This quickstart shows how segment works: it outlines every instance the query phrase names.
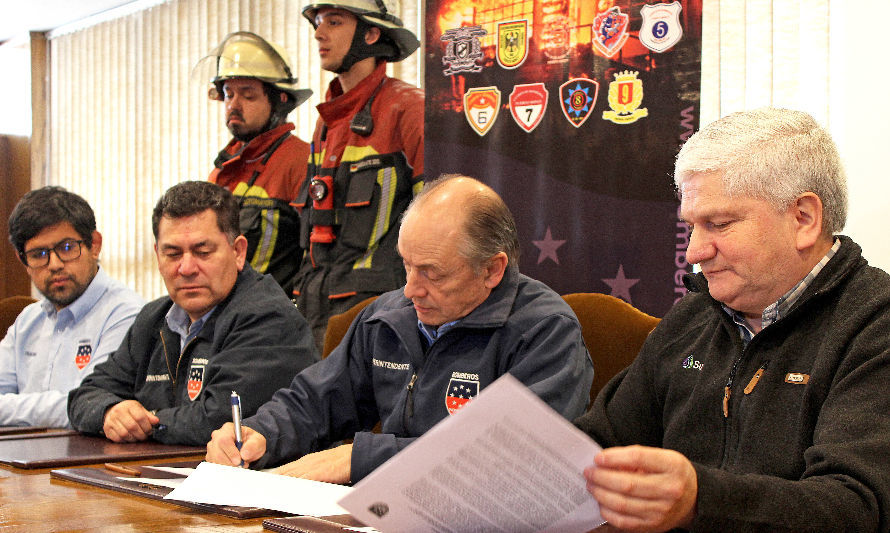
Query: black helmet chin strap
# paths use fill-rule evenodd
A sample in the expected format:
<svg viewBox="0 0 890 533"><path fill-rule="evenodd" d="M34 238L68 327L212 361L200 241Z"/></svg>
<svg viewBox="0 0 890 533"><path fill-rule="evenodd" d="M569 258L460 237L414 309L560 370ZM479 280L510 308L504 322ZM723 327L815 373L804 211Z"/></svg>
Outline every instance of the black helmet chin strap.
<svg viewBox="0 0 890 533"><path fill-rule="evenodd" d="M367 31L374 27L359 17L357 17L357 23L351 45L340 65L335 71L337 73L344 73L350 70L355 63L370 57L380 57L386 59L391 59L397 57L398 53L397 49L386 36L386 34L381 30L380 38L374 43L370 45L366 43L365 38Z"/></svg>
<svg viewBox="0 0 890 533"><path fill-rule="evenodd" d="M273 129L285 121L288 114L295 109L296 105L294 97L286 92L270 84L266 83L269 88L268 95L272 109L268 125L269 129ZM285 95L285 101L281 100L281 95Z"/></svg>

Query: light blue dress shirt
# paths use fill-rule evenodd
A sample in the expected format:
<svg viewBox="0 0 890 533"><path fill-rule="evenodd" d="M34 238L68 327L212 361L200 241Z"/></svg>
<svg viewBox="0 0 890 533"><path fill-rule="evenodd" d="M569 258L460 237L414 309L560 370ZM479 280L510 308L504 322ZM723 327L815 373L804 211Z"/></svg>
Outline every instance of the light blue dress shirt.
<svg viewBox="0 0 890 533"><path fill-rule="evenodd" d="M180 336L180 355L184 350L185 346L198 335L209 317L217 307L215 305L197 321L192 323L186 311L177 304L173 303L165 318L168 326L172 331Z"/></svg>
<svg viewBox="0 0 890 533"><path fill-rule="evenodd" d="M68 392L119 347L125 334L145 302L142 298L119 281L113 279L100 267L87 289L77 300L58 312L46 298L28 306L21 312L0 343L0 426L31 426L70 427L66 410Z"/></svg>

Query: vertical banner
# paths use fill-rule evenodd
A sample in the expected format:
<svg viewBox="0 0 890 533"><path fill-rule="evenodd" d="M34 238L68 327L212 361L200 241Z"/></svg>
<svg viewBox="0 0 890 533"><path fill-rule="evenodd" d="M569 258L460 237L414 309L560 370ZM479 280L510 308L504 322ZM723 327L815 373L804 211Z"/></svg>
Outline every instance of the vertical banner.
<svg viewBox="0 0 890 533"><path fill-rule="evenodd" d="M521 271L548 284L559 293L596 292L614 295L653 315L662 316L685 291L680 277L690 269L685 259L689 228L678 219L678 203L672 180L673 161L681 145L699 126L701 42L701 0L650 2L594 0L427 0L425 27L425 174L429 179L443 173L462 173L481 179L502 195L516 218L521 243Z"/></svg>

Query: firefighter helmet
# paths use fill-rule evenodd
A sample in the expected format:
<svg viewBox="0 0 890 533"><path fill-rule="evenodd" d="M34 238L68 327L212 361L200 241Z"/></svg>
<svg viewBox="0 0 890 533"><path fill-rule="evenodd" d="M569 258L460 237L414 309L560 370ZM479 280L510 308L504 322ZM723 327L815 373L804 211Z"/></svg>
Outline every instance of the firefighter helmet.
<svg viewBox="0 0 890 533"><path fill-rule="evenodd" d="M378 56L393 62L401 61L409 56L418 48L420 43L414 33L407 29L399 18L393 14L392 6L397 10L397 0L340 0L324 1L312 1L304 7L302 13L315 27L315 19L318 9L326 7L337 8L349 11L366 24L378 27L386 38L393 43L394 50L388 53L376 53L372 56Z"/></svg>
<svg viewBox="0 0 890 533"><path fill-rule="evenodd" d="M215 74L211 81L215 89L211 89L210 98L223 101L223 85L226 80L236 78L255 78L290 96L285 104L284 116L312 95L312 89L297 89L297 79L292 74L286 52L278 46L251 32L239 31L228 34L223 41L203 59L215 59Z"/></svg>

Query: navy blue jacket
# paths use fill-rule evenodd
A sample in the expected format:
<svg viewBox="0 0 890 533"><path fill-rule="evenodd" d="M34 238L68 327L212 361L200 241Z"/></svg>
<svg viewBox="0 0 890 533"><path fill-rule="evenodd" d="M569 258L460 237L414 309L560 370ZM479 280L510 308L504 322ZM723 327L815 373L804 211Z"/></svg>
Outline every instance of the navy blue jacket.
<svg viewBox="0 0 890 533"><path fill-rule="evenodd" d="M384 294L359 314L339 346L327 358L300 373L287 388L279 391L244 424L260 432L267 438L267 453L253 466L262 468L294 460L309 452L321 450L342 439L354 438L351 467L351 481L358 481L447 416L450 407L471 396L508 371L569 420L581 414L587 406L593 370L577 318L561 297L543 284L508 268L502 281L483 303L442 335L425 351L413 306L400 289ZM383 431L378 434L370 431L379 420Z"/></svg>
<svg viewBox="0 0 890 533"><path fill-rule="evenodd" d="M279 388L286 385L302 369L317 361L318 357L307 323L271 276L260 274L246 264L228 297L219 303L196 337L189 342L180 355L180 337L167 326L165 317L173 302L167 295L147 304L136 318L118 350L69 394L68 414L74 429L89 433L101 433L106 409L124 400L135 399L147 409L155 411L161 422L151 435L153 439L165 443L204 445L209 441L211 432L231 419L230 393L235 390L241 395L244 415L251 414Z"/></svg>

